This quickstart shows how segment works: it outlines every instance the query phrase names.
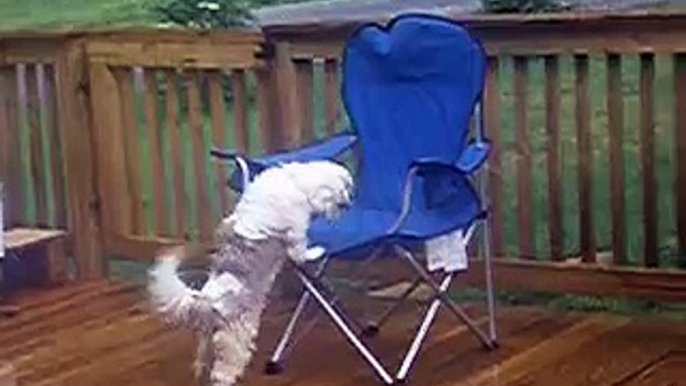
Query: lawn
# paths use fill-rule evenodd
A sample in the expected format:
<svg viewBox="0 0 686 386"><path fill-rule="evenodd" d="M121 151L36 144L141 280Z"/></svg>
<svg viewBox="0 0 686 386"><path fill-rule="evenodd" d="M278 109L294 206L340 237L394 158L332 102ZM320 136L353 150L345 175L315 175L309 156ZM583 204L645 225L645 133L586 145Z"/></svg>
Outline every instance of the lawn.
<svg viewBox="0 0 686 386"><path fill-rule="evenodd" d="M88 27L128 26L137 25L149 25L155 22L145 7L151 0L25 0L21 1L11 0L0 0L0 29L7 30Z"/></svg>

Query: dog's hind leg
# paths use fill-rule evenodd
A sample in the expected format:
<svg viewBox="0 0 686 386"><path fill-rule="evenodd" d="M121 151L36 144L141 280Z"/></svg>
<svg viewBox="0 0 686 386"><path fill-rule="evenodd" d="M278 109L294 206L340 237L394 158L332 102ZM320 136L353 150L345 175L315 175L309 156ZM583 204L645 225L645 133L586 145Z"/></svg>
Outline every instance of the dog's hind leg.
<svg viewBox="0 0 686 386"><path fill-rule="evenodd" d="M214 332L210 331L211 332L203 332L198 334L198 348L194 368L196 377L200 386L210 386L212 383L211 375L216 357L215 358Z"/></svg>

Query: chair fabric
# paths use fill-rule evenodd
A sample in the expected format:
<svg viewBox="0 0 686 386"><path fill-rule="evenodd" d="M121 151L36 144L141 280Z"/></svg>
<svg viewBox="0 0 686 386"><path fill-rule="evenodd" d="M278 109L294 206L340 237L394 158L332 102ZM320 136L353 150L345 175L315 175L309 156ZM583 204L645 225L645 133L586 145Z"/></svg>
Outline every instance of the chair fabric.
<svg viewBox="0 0 686 386"><path fill-rule="evenodd" d="M358 256L355 250L383 240L423 240L468 226L482 214L480 201L467 176L484 162L490 148L487 143L469 144L469 123L475 106L482 96L485 61L484 50L460 26L446 19L423 15L405 15L397 18L385 28L374 24L361 28L349 41L344 53L342 95L361 149L361 160L356 182L357 190L352 208L336 221L317 220L312 225L309 236L313 245L323 246L334 257ZM413 189L410 214L396 233L389 233L401 213L405 180L411 167L424 160L450 167L446 169L435 168L419 175L412 181Z"/></svg>

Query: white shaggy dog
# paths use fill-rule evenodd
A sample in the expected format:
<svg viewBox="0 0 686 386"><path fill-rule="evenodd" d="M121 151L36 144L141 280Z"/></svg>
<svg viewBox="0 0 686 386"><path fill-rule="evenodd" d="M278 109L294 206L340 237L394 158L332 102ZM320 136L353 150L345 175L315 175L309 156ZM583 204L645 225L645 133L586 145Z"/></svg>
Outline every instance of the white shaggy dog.
<svg viewBox="0 0 686 386"><path fill-rule="evenodd" d="M291 163L265 170L246 188L233 213L222 221L217 230L216 251L212 256L209 277L200 290L189 288L179 277L177 272L183 252L179 249L172 249L162 254L150 271L149 293L156 310L170 323L190 328L200 333L201 339L196 365L196 374L210 384L216 386L228 386L236 383L249 363L254 349L262 312L266 305L269 291L286 258L302 263L307 257L307 230L312 216L336 217L350 203L353 183L350 174L344 167L332 162L319 161L307 163Z"/></svg>

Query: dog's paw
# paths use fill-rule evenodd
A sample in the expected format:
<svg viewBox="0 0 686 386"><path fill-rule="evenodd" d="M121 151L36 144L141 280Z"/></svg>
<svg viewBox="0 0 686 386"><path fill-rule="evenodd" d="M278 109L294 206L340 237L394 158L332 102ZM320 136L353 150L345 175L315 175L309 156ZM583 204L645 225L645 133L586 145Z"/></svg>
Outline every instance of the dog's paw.
<svg viewBox="0 0 686 386"><path fill-rule="evenodd" d="M318 260L324 257L326 253L326 249L317 245L306 250L303 257L303 262L309 262Z"/></svg>

